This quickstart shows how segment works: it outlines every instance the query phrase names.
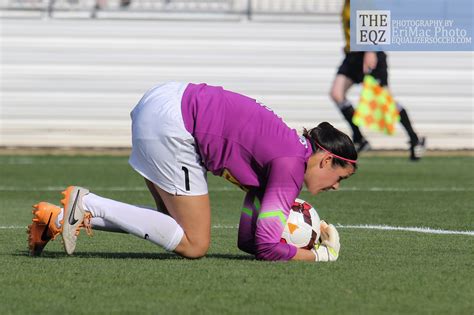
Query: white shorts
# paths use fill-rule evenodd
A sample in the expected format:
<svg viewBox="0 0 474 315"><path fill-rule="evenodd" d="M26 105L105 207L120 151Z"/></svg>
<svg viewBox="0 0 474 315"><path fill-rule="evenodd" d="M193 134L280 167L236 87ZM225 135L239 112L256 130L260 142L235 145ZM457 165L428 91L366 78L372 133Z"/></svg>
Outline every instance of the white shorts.
<svg viewBox="0 0 474 315"><path fill-rule="evenodd" d="M202 162L193 137L185 128L181 108L181 99L188 84L172 82L159 85L146 92L135 108L131 111L132 125L132 151L129 160L130 165L139 173L162 189L173 195L202 195L208 193L207 180L207 172Z"/></svg>

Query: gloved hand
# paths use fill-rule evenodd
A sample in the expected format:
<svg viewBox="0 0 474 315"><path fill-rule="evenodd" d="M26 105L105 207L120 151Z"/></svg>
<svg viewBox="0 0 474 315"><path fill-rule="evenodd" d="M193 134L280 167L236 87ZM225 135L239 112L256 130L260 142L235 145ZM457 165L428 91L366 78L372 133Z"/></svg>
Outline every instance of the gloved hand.
<svg viewBox="0 0 474 315"><path fill-rule="evenodd" d="M315 261L324 261L322 262L336 261L339 255L340 247L340 240L338 232L335 227L331 224L327 224L325 221L321 221L321 244L317 243L311 251L315 254Z"/></svg>

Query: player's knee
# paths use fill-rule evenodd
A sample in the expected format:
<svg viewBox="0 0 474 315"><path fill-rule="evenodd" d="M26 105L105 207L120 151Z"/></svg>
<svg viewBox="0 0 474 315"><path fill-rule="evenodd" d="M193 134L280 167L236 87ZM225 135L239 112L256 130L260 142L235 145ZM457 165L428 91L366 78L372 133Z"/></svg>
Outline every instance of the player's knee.
<svg viewBox="0 0 474 315"><path fill-rule="evenodd" d="M335 87L333 87L330 92L330 96L333 101L337 104L338 104L343 102L345 97L343 92L338 89Z"/></svg>
<svg viewBox="0 0 474 315"><path fill-rule="evenodd" d="M210 242L207 240L199 240L201 241L189 242L188 244L181 254L184 257L193 259L200 258L206 255L207 252L209 248Z"/></svg>
<svg viewBox="0 0 474 315"><path fill-rule="evenodd" d="M208 247L197 247L190 249L183 253L183 256L187 258L195 259L204 257L206 254L208 250Z"/></svg>

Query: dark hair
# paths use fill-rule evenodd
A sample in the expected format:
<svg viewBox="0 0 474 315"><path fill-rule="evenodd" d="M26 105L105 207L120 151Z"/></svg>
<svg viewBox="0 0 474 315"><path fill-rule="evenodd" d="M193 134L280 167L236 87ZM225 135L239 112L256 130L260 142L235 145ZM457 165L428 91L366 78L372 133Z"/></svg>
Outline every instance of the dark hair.
<svg viewBox="0 0 474 315"><path fill-rule="evenodd" d="M357 160L358 155L353 143L350 138L346 134L335 128L329 122L322 122L316 127L309 130L309 132L305 127L303 134L312 144L314 152L325 151L318 146L320 146L335 155L352 160ZM334 157L332 161L333 166L337 165L343 167L344 167L350 164L357 170L357 163L351 163L342 159Z"/></svg>

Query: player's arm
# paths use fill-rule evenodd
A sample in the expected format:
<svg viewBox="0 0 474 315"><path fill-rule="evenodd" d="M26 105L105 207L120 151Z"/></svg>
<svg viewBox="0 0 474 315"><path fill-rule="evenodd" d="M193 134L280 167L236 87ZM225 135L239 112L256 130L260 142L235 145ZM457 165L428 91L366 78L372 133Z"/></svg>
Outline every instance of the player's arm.
<svg viewBox="0 0 474 315"><path fill-rule="evenodd" d="M303 261L317 261L316 258L315 253L312 252L312 250L302 249L303 248L298 248L296 254L292 259L292 260Z"/></svg>
<svg viewBox="0 0 474 315"><path fill-rule="evenodd" d="M294 200L300 192L303 180L304 168L304 162L295 158L279 158L274 160L266 167L267 177L267 181L261 199L261 206L257 214L255 233L255 246L257 259L268 260L291 260L297 253L297 248L293 245L281 242L281 236L289 214L291 206Z"/></svg>
<svg viewBox="0 0 474 315"><path fill-rule="evenodd" d="M259 201L254 191L249 191L245 196L240 219L238 234L238 248L243 251L247 253L255 255L255 223L257 219L259 205Z"/></svg>

